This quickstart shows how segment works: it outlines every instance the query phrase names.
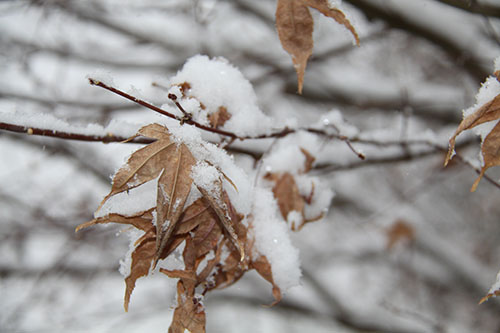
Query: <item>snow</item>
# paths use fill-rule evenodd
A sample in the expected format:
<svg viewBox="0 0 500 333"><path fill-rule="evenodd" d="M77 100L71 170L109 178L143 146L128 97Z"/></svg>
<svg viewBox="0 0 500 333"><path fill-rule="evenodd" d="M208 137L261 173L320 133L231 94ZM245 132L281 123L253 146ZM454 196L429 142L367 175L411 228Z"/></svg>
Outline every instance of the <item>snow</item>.
<svg viewBox="0 0 500 333"><path fill-rule="evenodd" d="M203 141L198 129L189 125L174 125L169 127L174 141L186 144L195 158L198 162L193 166L191 175L194 183L211 193L218 190L215 185L219 179L223 179L222 172L235 183L236 188L224 181L224 188L228 193L231 202L238 212L245 215L253 214L252 223L256 250L261 254L266 256L270 262L275 283L284 291L299 283L300 275L300 266L297 249L293 247L288 235L287 225L279 216L277 204L270 189L254 188L245 172L234 164L233 159L223 150L210 143ZM303 155L297 148L294 152L299 159ZM284 162L293 161L294 156L288 156Z"/></svg>
<svg viewBox="0 0 500 333"><path fill-rule="evenodd" d="M312 192L313 194L310 203L307 203L304 208L304 215L306 219L315 219L324 214L325 216L330 207L334 195L334 191L330 187L329 182L321 181L318 177L299 175L295 177L295 178L300 194L305 197L309 197Z"/></svg>
<svg viewBox="0 0 500 333"><path fill-rule="evenodd" d="M298 146L284 146L272 152L269 156L265 158L263 164L267 172L283 172L287 171L291 172L295 172L302 169L306 160L304 154L300 150Z"/></svg>
<svg viewBox="0 0 500 333"><path fill-rule="evenodd" d="M334 109L329 112L321 116L320 120L317 125L318 127L332 128L334 134L343 135L347 137L352 138L359 134L359 129L350 123L346 122L340 111L336 109Z"/></svg>
<svg viewBox="0 0 500 333"><path fill-rule="evenodd" d="M272 268L273 280L284 293L290 288L298 285L301 275L299 253L297 249L293 246L289 237L289 232L286 223L277 215L279 214L277 204L270 190L262 188L255 188L253 202L254 202L253 213L254 218L252 224L255 237L255 248L261 254L266 256Z"/></svg>
<svg viewBox="0 0 500 333"><path fill-rule="evenodd" d="M342 0L328 0L329 6L332 8L340 8L342 4Z"/></svg>
<svg viewBox="0 0 500 333"><path fill-rule="evenodd" d="M301 212L295 210L289 212L286 219L289 226L293 226L295 228L299 226L303 223L303 219L304 220Z"/></svg>
<svg viewBox="0 0 500 333"><path fill-rule="evenodd" d="M206 142L202 138L199 130L192 126L186 124L181 125L177 122L169 122L168 127L174 141L185 144L191 152L197 161L207 161L214 169L208 168L205 164L201 164L197 167L195 166L193 175L200 184L204 184L204 170L210 173L213 178L215 175L215 167L221 171L235 184L236 188L225 179L225 177L216 170L219 174L219 178L223 180L223 188L228 194L230 200L237 211L244 215L250 214L252 191L253 186L246 172L236 165L232 157L224 150L211 143Z"/></svg>
<svg viewBox="0 0 500 333"><path fill-rule="evenodd" d="M403 139L424 139L425 128L432 127L438 135L434 142L444 145L459 121L448 122L473 99L478 83L463 66L473 62L489 72L499 49L480 16L432 1L373 0L373 6L405 14L403 20L431 30L471 57L469 62L454 61L437 45L402 29L382 28L382 21L368 21L362 11L342 1L360 35L367 37L358 48L343 48L353 37L341 26L315 12L315 50L306 74L305 96L295 96L295 76L289 56L281 49L273 23L274 1L241 1L248 11L230 1L173 1L166 4L151 0L139 4L133 0L99 1L98 17L165 43L138 42L135 38L90 21L78 20L64 10L51 10L51 4L34 6L13 2L1 4L2 66L0 111L18 110L12 120L39 127L39 119L29 120L30 114L51 113L45 124L51 128L64 118L61 129L132 136L140 126L154 122L175 126L148 110L129 109L129 102L99 88L90 86L84 76L98 67L113 69L114 80L124 87L134 83L155 106L169 102L163 89L147 87L153 81L165 83L182 65L187 57L199 52L226 57L254 86L258 108L278 121L276 128L313 126L338 135L331 121L342 135L391 143L386 148L352 142L365 151L368 159L402 156L403 148L394 144ZM241 301L243 296L266 303L269 293L267 282L251 270L231 288L210 292L207 298L207 332L231 331L250 332L350 331L328 314L335 313L358 324L390 331L432 332L440 329L453 332L496 331L499 317L493 306L476 306L498 269L498 251L491 251L498 243L498 210L496 188L486 186L473 196L466 194L472 180L469 167L440 171L443 156L434 154L404 163L380 165L359 161L343 142L302 133L286 138L235 142L232 146L263 154L276 171L290 169L302 194L309 195L314 183L315 193L311 206L323 199L321 186L339 195L325 221L309 224L298 233L289 233L307 272L320 282L321 292L307 279L287 293L285 300L309 311L274 311ZM138 280L129 314L123 314L123 278L113 269L128 247L126 237L114 238L114 228L92 228L73 238L73 227L87 220L109 189L109 180L105 179L137 145L85 143L7 134L1 138L2 252L9 256L2 261L0 325L8 331L81 331L110 332L164 331L170 321L176 281L159 274ZM251 222L254 178L255 162L252 155L234 154L234 160L214 145L192 141L189 147L236 183L238 191L222 177L223 185L237 207ZM432 243L445 244L426 254L421 245L386 253L383 229L396 215L424 228L433 227ZM293 156L303 162L302 146L317 158L316 165L350 166L332 173L320 168L302 176L300 161L284 162ZM219 105L201 110L201 98L184 98L180 102L201 124ZM402 137L400 105L413 106L407 133ZM467 271L468 280L453 266L468 266L471 261L484 263ZM188 142L200 133L184 124L185 137L178 142ZM106 119L122 119L136 124L117 123L116 129L106 128ZM105 176L97 178L77 160L86 161ZM10 92L48 101L48 105L27 99L8 97ZM90 3L76 3L85 13L97 8ZM348 127L344 128L340 114L325 114L340 107ZM390 327L403 317L413 318L412 323ZM201 195L194 184L188 200L194 200ZM438 260L447 252L456 253L452 260ZM200 137L218 142L220 138L202 133ZM275 211L274 223L287 224ZM411 154L418 148L411 142L405 147ZM183 268L174 253L172 267ZM56 152L58 145L66 148L71 155ZM315 213L327 206L326 200L313 209ZM182 115L170 102L165 108ZM85 125L94 122L102 124L92 130ZM498 21L490 20L494 31L498 31ZM263 162L259 172L271 171ZM306 204L305 217L314 215ZM52 212L63 218L53 221ZM181 46L165 48L164 43ZM20 202L13 205L9 196ZM392 310L382 311L388 303ZM499 58L494 67L500 69Z"/></svg>
<svg viewBox="0 0 500 333"><path fill-rule="evenodd" d="M218 185L217 185L219 181L221 181L222 176L220 172L213 166L204 161L200 161L192 167L191 176L193 180L194 184L202 188L215 197L215 198L220 197L220 189Z"/></svg>
<svg viewBox="0 0 500 333"><path fill-rule="evenodd" d="M263 165L266 171L275 172L287 172L297 174L304 171L305 155L302 153L301 148L309 152L312 156L316 156L322 149L321 142L317 135L301 131L290 135L275 143L263 160Z"/></svg>
<svg viewBox="0 0 500 333"><path fill-rule="evenodd" d="M256 135L270 133L274 122L259 109L257 97L250 83L237 68L233 66L225 59L221 57L211 59L207 56L197 55L187 60L183 68L169 81L173 88L168 92L179 95L179 88L175 85L181 85L186 82L190 85L187 98L181 99L180 104L184 107L185 102L190 104L190 111L196 120L203 124L207 123L206 116L217 111L223 105L232 116L221 128L243 135ZM202 110L200 106L193 103L194 98L205 106L207 110Z"/></svg>

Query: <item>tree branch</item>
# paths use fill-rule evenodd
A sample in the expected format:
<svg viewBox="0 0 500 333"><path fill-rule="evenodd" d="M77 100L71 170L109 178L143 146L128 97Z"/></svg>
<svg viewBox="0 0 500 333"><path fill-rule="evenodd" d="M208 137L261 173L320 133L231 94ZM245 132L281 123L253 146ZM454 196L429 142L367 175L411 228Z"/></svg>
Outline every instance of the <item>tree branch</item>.
<svg viewBox="0 0 500 333"><path fill-rule="evenodd" d="M49 129L45 129L33 127L11 124L3 122L0 122L0 129L12 132L28 134L29 135L35 135L53 137L62 139L82 141L99 142L107 143L116 142L122 142L129 139L123 137L112 135L114 134L109 134L101 136L97 135L90 135L66 132ZM126 142L137 143L143 143L145 144L153 142L155 140L139 137Z"/></svg>
<svg viewBox="0 0 500 333"><path fill-rule="evenodd" d="M429 41L446 52L450 57L456 61L463 61L462 65L467 71L476 81L481 82L489 75L488 71L485 67L481 65L481 61L471 53L463 49L453 41L449 39L440 32L432 29L424 24L420 24L406 19L400 14L388 8L379 5L369 0L345 0L359 9L369 18L377 18L383 20L392 27L406 31L411 34L421 37Z"/></svg>
<svg viewBox="0 0 500 333"><path fill-rule="evenodd" d="M176 120L183 124L185 123L196 127L202 130L230 138L234 140L252 140L276 138L281 138L300 131L304 131L324 136L331 139L335 138L345 142L348 146L359 158L364 159L364 155L356 150L350 143L350 139L345 136L328 133L324 130L316 128L302 128L292 129L287 127L272 133L268 134L241 136L233 132L207 126L199 123L191 118L191 116L181 105L174 94L169 94L168 97L184 115L183 117L179 117L167 111L153 105L145 101L135 97L121 90L108 85L98 80L89 77L90 84L98 86L112 92L163 115Z"/></svg>

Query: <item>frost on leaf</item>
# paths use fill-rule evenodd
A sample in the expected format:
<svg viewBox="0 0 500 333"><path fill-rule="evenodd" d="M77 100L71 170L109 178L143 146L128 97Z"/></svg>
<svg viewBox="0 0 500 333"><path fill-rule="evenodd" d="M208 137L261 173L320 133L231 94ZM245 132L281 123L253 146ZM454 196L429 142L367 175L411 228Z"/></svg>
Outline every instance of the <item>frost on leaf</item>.
<svg viewBox="0 0 500 333"><path fill-rule="evenodd" d="M100 208L111 198L115 199L126 192L132 195L133 189L156 179L158 183L149 194L157 198L155 207L134 213L110 212L78 226L76 231L98 224L114 223L131 226L141 231L141 235L131 244L129 272L124 273L126 286L123 306L127 310L137 279L147 275L158 266L159 270L171 278L177 279L177 304L169 332L183 332L187 330L194 333L205 332L205 313L202 299L207 291L228 286L236 282L249 270L254 269L272 285L272 292L276 303L281 299L281 291L274 279L271 265L265 255L254 248L255 240L254 233L250 232L253 220L251 215L244 216L237 211L231 200L240 200L234 196L230 197L223 186L226 181L231 191L238 193L235 185L218 166L213 166L202 158L201 152L209 151L214 154L216 148L204 146L202 142L192 141L185 143L161 125L155 124L142 127L136 135L156 139L156 141L134 152L114 176L110 193L102 201ZM184 268L171 270L161 267L167 257L179 248L184 243L182 255Z"/></svg>
<svg viewBox="0 0 500 333"><path fill-rule="evenodd" d="M496 91L499 91L498 82L490 77L480 91L477 98L481 95L486 95L490 91L497 92L496 96L485 103L477 105L477 109L470 108L474 110L464 118L449 141L449 149L444 163L445 167L453 157L455 152L456 137L464 131L471 129L488 122L497 121L500 119L500 94ZM481 148L481 152L483 164L478 177L471 188L472 193L475 191L486 170L491 167L500 165L500 127L497 123L489 133L483 136L483 140ZM498 87L492 87L494 83Z"/></svg>
<svg viewBox="0 0 500 333"><path fill-rule="evenodd" d="M342 11L335 8L330 7L328 0L278 0L276 15L276 25L279 37L283 48L291 55L294 66L297 73L298 85L298 93L302 93L303 80L308 58L311 56L313 47L313 37L314 21L309 11L309 7L313 8L319 11L324 15L333 19L340 24L344 25L353 35L358 45L359 43L359 38L356 31Z"/></svg>
<svg viewBox="0 0 500 333"><path fill-rule="evenodd" d="M496 281L492 286L486 296L483 297L479 302L479 304L481 304L488 300L488 299L493 297L500 296L500 272L497 274Z"/></svg>

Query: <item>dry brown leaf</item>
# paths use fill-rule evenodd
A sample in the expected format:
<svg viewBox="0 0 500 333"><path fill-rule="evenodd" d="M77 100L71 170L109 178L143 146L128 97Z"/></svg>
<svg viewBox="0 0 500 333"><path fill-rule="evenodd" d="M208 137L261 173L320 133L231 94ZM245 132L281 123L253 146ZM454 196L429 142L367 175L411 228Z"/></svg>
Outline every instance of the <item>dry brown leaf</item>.
<svg viewBox="0 0 500 333"><path fill-rule="evenodd" d="M449 162L454 154L455 144L457 136L464 131L475 127L486 122L492 121L500 118L500 94L493 99L489 102L485 104L476 111L468 116L464 118L449 141L449 149L445 161L445 167Z"/></svg>
<svg viewBox="0 0 500 333"><path fill-rule="evenodd" d="M126 287L124 301L124 305L125 311L128 311L131 293L135 287L136 280L141 277L148 275L154 258L156 254L156 249L154 233L152 230L149 237L145 237L135 249L132 253L132 260L131 264L130 273L125 279Z"/></svg>
<svg viewBox="0 0 500 333"><path fill-rule="evenodd" d="M111 191L102 201L101 206L112 196L119 193L130 190L156 178L157 178L162 171L162 168L157 167L176 149L175 144L166 139L157 141L150 144L132 154L124 167L120 168L114 177Z"/></svg>
<svg viewBox="0 0 500 333"><path fill-rule="evenodd" d="M340 24L344 25L353 35L358 45L359 43L359 38L356 31L342 11L330 7L328 0L278 0L276 15L276 25L279 37L283 48L291 55L297 75L298 81L298 93L302 94L303 80L308 59L312 53L313 45L313 36L314 22L308 7L314 8L326 16L332 18Z"/></svg>
<svg viewBox="0 0 500 333"><path fill-rule="evenodd" d="M221 223L224 230L228 235L229 239L238 250L239 250L240 255L242 261L245 256L244 246L240 241L235 231L232 219L227 210L228 208L228 197L223 195L222 184L219 180L217 194L210 193L202 187L198 187L198 189L202 194L203 196L208 202L217 215Z"/></svg>
<svg viewBox="0 0 500 333"><path fill-rule="evenodd" d="M220 106L222 107L219 107L218 111L209 115L208 117L210 124L213 128L217 128L224 125L231 117L231 115L224 106Z"/></svg>
<svg viewBox="0 0 500 333"><path fill-rule="evenodd" d="M201 223L207 219L206 214L210 214L209 213L210 208L206 201L201 198L195 201L188 207L187 207L183 213L181 221L175 231L176 234L183 234L191 231Z"/></svg>
<svg viewBox="0 0 500 333"><path fill-rule="evenodd" d="M415 238L415 231L413 227L406 222L402 220L398 220L392 224L386 232L388 238L386 248L390 250L399 242L406 241L413 242Z"/></svg>
<svg viewBox="0 0 500 333"><path fill-rule="evenodd" d="M98 209L112 196L139 186L158 177L163 169L161 167L163 161L168 160L169 156L175 151L177 147L170 139L168 131L165 127L157 124L153 124L143 127L138 131L138 135L158 140L138 150L131 155L124 166L120 168L113 178L112 187L111 191L102 201Z"/></svg>
<svg viewBox="0 0 500 333"><path fill-rule="evenodd" d="M250 268L254 269L266 280L272 284L273 288L272 292L275 300L270 306L277 304L281 300L282 296L280 288L275 284L273 279L272 272L270 264L265 256L260 256L255 260L250 263Z"/></svg>
<svg viewBox="0 0 500 333"><path fill-rule="evenodd" d="M468 116L464 118L449 141L449 148L444 165L447 166L455 152L456 137L464 131L475 127L484 123L500 119L500 95L497 96ZM481 150L484 164L480 171L480 173L471 188L471 192L475 191L486 170L491 167L500 165L500 128L498 123L484 139L482 143Z"/></svg>
<svg viewBox="0 0 500 333"><path fill-rule="evenodd" d="M79 226L76 231L97 224L114 223L130 225L145 232L133 243L135 247L131 255L130 274L125 278L126 286L124 304L126 312L137 280L142 277L148 275L159 259L164 259L183 243L185 243L183 254L184 270L168 270L160 268L167 276L178 279L178 303L169 332L205 332L205 315L203 306L195 294L197 287L201 286L205 288L202 294L212 289L224 287L236 282L250 269L255 269L273 285L273 294L277 303L281 298L281 292L273 282L271 267L265 257L259 255L252 264L253 239L248 240L246 226L242 224L243 216L236 211L222 185L223 175L234 186L230 179L221 172L220 178L215 184L215 190L208 191L203 188L198 188L203 197L184 207L192 187L191 169L196 161L185 144L174 143L165 127L154 124L142 128L137 135L153 138L157 141L133 153L125 165L115 175L111 191L102 203L112 196L138 186L156 178L158 182L156 207L128 216L114 213L94 219ZM313 158L304 150L306 158L306 169L312 164ZM223 251L230 254L221 260ZM216 254L211 258L207 257L211 253Z"/></svg>
<svg viewBox="0 0 500 333"><path fill-rule="evenodd" d="M293 211L299 212L304 219L303 213L305 204L304 199L300 194L294 178L289 172L285 172L277 180L275 185L272 190L273 190L274 196L276 198L283 218L287 221L289 213ZM292 224L292 230L295 230L296 228L294 224Z"/></svg>
<svg viewBox="0 0 500 333"><path fill-rule="evenodd" d="M106 215L107 216L97 218L79 225L75 230L77 232L83 229L93 225L100 224L115 223L122 224L128 224L146 232L153 227L152 220L153 220L152 213L153 208L150 210L138 213L134 215L130 216L125 216L118 214L114 214L114 213Z"/></svg>
<svg viewBox="0 0 500 333"><path fill-rule="evenodd" d="M211 283L207 287L207 291L215 289L225 288L233 284L239 280L244 274L248 270L248 266L245 261L242 262L238 251L234 250L230 254L224 261L215 265L216 269L211 275Z"/></svg>
<svg viewBox="0 0 500 333"><path fill-rule="evenodd" d="M115 223L122 224L128 224L146 232L143 236L138 239L136 243L138 244L132 254L132 259L130 273L125 280L126 284L126 288L124 300L124 307L127 312L131 295L135 287L135 283L138 278L148 275L152 263L157 255L156 242L156 230L152 222L153 218L151 213L153 209L139 213L133 216L124 216L117 214L110 214L79 225L76 231L97 224ZM175 230L175 235L159 256L160 259L164 259L171 253L184 241L187 235L201 224L205 223L209 219L214 220L214 213L206 202L203 199L199 199L185 209L180 222ZM205 243L199 241L201 248ZM209 241L212 239L205 236Z"/></svg>
<svg viewBox="0 0 500 333"><path fill-rule="evenodd" d="M303 80L308 58L312 55L313 44L313 39L312 37L314 25L313 19L307 7L302 1L290 0L278 0L276 15L276 25L278 33L283 49L291 55L294 66L297 73L298 85L298 93L302 94Z"/></svg>
<svg viewBox="0 0 500 333"><path fill-rule="evenodd" d="M162 161L162 164L157 166L163 170L158 182L157 199L157 205L156 209L157 213L157 252L161 253L167 244L184 209L184 205L191 190L192 181L191 174L191 168L197 162L189 150L184 144L179 144L174 154L173 152Z"/></svg>
<svg viewBox="0 0 500 333"><path fill-rule="evenodd" d="M204 310L203 305L187 292L182 281L182 280L177 283L178 305L174 312L172 323L169 329L169 333L185 333L187 329L190 333L205 333L205 328L206 316Z"/></svg>
<svg viewBox="0 0 500 333"><path fill-rule="evenodd" d="M475 181L471 188L471 192L474 192L477 188L478 185L486 170L491 167L500 165L500 121L491 131L485 138L482 144L481 150L484 164L481 169L478 177Z"/></svg>
<svg viewBox="0 0 500 333"><path fill-rule="evenodd" d="M131 154L125 165L115 174L111 191L102 201L101 205L112 196L139 186L158 177L156 216L156 243L157 255L155 264L169 241L180 216L184 209L184 205L191 189L192 180L191 175L191 168L196 162L189 150L184 144L177 144L171 141L169 132L166 127L156 124L152 124L143 127L138 131L138 135L158 140Z"/></svg>
<svg viewBox="0 0 500 333"><path fill-rule="evenodd" d="M217 218L211 211L207 215L211 213L213 214L209 219L205 220L203 224L200 224L194 233L193 242L196 249L196 259L204 256L213 249L214 249L219 241L222 231L217 222Z"/></svg>

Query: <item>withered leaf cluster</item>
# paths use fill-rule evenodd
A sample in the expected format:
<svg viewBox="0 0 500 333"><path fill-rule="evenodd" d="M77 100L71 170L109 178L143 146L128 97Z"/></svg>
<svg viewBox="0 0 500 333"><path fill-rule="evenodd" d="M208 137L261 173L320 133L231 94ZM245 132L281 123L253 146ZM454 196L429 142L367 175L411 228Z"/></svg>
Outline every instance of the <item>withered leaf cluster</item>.
<svg viewBox="0 0 500 333"><path fill-rule="evenodd" d="M462 132L473 128L484 123L500 119L500 94L491 100L477 109L476 111L464 118L449 141L449 149L445 161L445 167L454 156L456 137ZM500 123L499 121L484 139L481 148L481 152L484 163L477 178L471 188L472 193L475 191L481 179L484 175L485 171L491 167L500 165ZM497 80L500 82L500 70L494 73Z"/></svg>
<svg viewBox="0 0 500 333"><path fill-rule="evenodd" d="M303 80L307 62L312 53L313 45L313 37L314 21L308 8L316 9L324 15L333 19L338 23L346 27L352 34L359 46L359 38L357 32L341 10L330 7L328 0L278 0L276 14L276 25L279 37L283 48L291 55L294 66L297 73L298 83L298 92L302 94Z"/></svg>
<svg viewBox="0 0 500 333"><path fill-rule="evenodd" d="M205 332L205 313L200 297L210 290L225 287L238 281L247 270L254 269L273 286L273 294L277 303L281 298L281 291L273 280L271 267L266 257L253 250L254 239L248 233L251 223L247 226L242 222L244 217L236 211L222 185L223 175L214 186L216 190L208 191L200 186L195 189L201 193L201 197L186 206L187 198L194 189L191 169L197 162L187 145L175 142L166 128L156 123L141 128L137 135L157 140L134 152L114 176L111 191L102 201L101 206L111 197L133 189L157 178L156 198L156 207L129 215L112 213L94 219L79 226L76 231L96 224L115 223L132 226L144 233L135 242L131 257L130 273L125 279L126 284L124 307L127 312L132 292L138 278L148 275L164 259L174 252L180 245L184 244L182 255L184 268L171 270L164 268L159 269L169 277L178 279L177 288L178 303L169 332L183 332L187 329L192 333Z"/></svg>

